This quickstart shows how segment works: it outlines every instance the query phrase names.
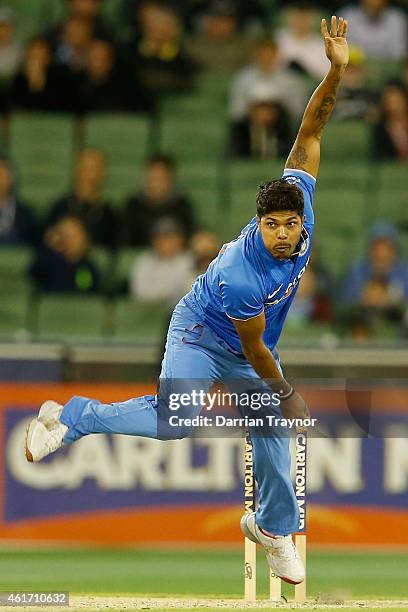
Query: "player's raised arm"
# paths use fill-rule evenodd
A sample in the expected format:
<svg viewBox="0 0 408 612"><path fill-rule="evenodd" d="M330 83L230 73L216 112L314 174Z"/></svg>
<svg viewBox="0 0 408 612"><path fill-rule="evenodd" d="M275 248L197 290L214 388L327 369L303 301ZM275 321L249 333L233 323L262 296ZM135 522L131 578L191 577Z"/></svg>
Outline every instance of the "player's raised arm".
<svg viewBox="0 0 408 612"><path fill-rule="evenodd" d="M340 82L349 60L349 51L346 38L347 30L347 21L342 18L338 20L334 15L331 20L330 34L325 19L322 20L321 29L325 44L326 54L331 63L329 72L313 94L305 111L297 137L286 163L285 168L304 170L313 176L317 177L320 160L320 142L323 130L332 113L335 103Z"/></svg>

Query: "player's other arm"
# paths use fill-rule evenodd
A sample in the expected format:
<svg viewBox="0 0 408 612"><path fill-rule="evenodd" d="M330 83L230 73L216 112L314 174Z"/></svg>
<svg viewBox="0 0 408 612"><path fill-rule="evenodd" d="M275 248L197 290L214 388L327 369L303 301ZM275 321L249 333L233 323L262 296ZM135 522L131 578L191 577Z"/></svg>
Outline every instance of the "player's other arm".
<svg viewBox="0 0 408 612"><path fill-rule="evenodd" d="M268 382L273 390L281 396L281 410L283 415L287 418L307 418L309 415L308 407L303 399L291 386L283 377L270 350L268 349L263 340L263 336L265 329L265 315L262 313L257 316L244 321L240 320L232 319L234 325L239 335L244 355L260 377Z"/></svg>
<svg viewBox="0 0 408 612"><path fill-rule="evenodd" d="M331 30L329 34L325 18L322 20L321 29L325 45L326 54L331 63L329 72L313 94L305 111L297 137L286 163L285 168L303 170L317 178L320 161L320 142L324 128L332 113L336 101L338 89L349 59L349 52L346 38L348 22L341 18L337 21L336 17L331 18Z"/></svg>
<svg viewBox="0 0 408 612"><path fill-rule="evenodd" d="M266 324L264 311L257 316L244 321L240 320L232 319L234 325L239 335L243 352L245 356L260 377L264 379L271 379L282 380L282 375L279 370L272 354L263 341L263 336Z"/></svg>

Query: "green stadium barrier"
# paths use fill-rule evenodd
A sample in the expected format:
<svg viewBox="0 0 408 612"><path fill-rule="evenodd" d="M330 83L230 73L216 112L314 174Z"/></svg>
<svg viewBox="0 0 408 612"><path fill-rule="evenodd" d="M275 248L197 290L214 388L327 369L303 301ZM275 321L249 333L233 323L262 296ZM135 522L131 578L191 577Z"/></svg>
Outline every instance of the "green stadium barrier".
<svg viewBox="0 0 408 612"><path fill-rule="evenodd" d="M152 138L152 120L145 116L130 114L103 114L90 114L84 122L83 145L101 150L107 158L108 172L105 194L117 203L122 201L128 194L135 191L139 188L143 171L143 164L153 145Z"/></svg>
<svg viewBox="0 0 408 612"><path fill-rule="evenodd" d="M19 177L19 190L22 198L33 204L40 211L45 211L51 201L58 197L68 189L71 181L72 173L74 141L74 118L68 115L16 113L12 115L10 122L10 154L18 169Z"/></svg>

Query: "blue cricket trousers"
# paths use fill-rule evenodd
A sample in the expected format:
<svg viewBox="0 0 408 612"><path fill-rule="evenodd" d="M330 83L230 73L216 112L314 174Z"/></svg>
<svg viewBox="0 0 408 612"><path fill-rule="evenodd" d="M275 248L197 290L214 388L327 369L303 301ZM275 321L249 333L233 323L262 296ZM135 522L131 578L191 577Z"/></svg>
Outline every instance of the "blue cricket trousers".
<svg viewBox="0 0 408 612"><path fill-rule="evenodd" d="M72 397L62 411L61 420L69 429L64 439L65 443L71 443L88 434L99 433L114 433L164 439L184 437L192 431L187 428L168 427L168 413L163 404L170 391L162 392L162 380L167 385L174 380L177 388L177 381L198 381L201 389L205 383L209 389L213 381L252 379L259 385L260 379L248 361L240 355L236 354L182 301L175 308L169 327L165 353L163 360L158 395L133 398L121 403L103 404L96 400L77 396ZM260 527L277 535L286 535L297 531L299 522L298 508L290 475L289 436L253 436L254 469L259 491L259 504L257 512L257 522ZM187 408L188 416L193 417L200 413L201 406L192 405ZM160 414L166 414L166 420Z"/></svg>

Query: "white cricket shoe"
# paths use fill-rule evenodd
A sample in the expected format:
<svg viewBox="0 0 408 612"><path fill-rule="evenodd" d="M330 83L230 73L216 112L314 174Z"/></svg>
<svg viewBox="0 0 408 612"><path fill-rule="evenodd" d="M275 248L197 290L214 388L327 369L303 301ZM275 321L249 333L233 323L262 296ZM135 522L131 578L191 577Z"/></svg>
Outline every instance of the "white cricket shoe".
<svg viewBox="0 0 408 612"><path fill-rule="evenodd" d="M305 569L302 561L293 542L291 535L270 537L264 534L255 523L255 512L244 514L241 519L241 529L244 535L252 541L263 546L265 550L268 563L272 572L284 581L293 584L300 584L305 578Z"/></svg>
<svg viewBox="0 0 408 612"><path fill-rule="evenodd" d="M63 440L68 428L60 422L59 418L62 412L63 406L51 400L47 400L41 407L38 416L31 421L26 434L25 453L26 457L29 462L38 462L46 456L60 448L63 444Z"/></svg>

